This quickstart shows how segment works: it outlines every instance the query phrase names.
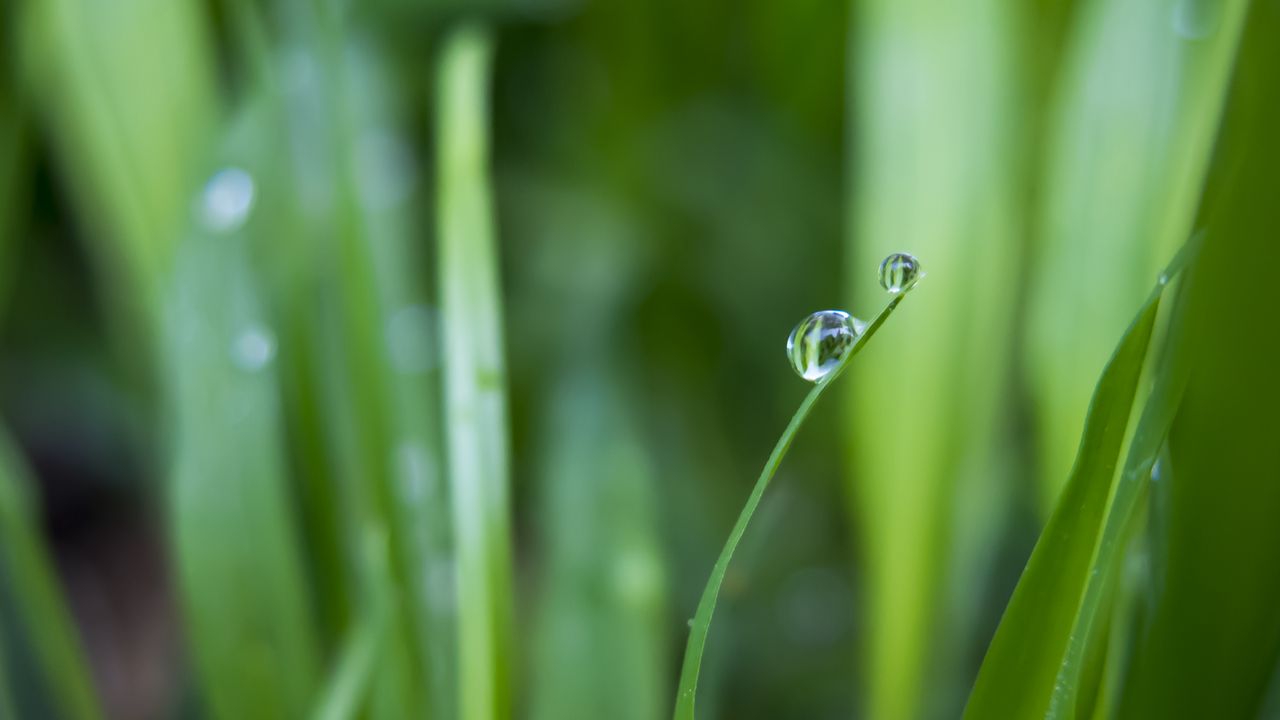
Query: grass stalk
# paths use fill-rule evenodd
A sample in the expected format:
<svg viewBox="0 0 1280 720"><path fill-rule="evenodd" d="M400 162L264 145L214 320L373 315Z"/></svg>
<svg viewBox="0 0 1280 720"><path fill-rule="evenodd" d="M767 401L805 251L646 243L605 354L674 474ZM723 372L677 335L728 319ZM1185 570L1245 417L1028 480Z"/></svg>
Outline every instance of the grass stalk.
<svg viewBox="0 0 1280 720"><path fill-rule="evenodd" d="M803 423L820 397L845 370L854 356L862 349L900 303L905 295L896 295L867 327L835 369L816 383L802 401L775 445L714 566L703 592L690 628L675 704L674 717L678 720L693 720L695 713L696 690L709 629L718 599L718 595L730 562L745 531L766 490Z"/></svg>
<svg viewBox="0 0 1280 720"><path fill-rule="evenodd" d="M452 502L457 572L459 711L464 720L508 717L510 710L508 675L512 594L505 389L500 294L488 172L488 88L493 48L490 33L480 25L460 25L446 38L439 61L437 84L437 123L439 284L444 355L446 445Z"/></svg>
<svg viewBox="0 0 1280 720"><path fill-rule="evenodd" d="M102 717L74 624L65 605L54 567L42 540L41 530L32 520L40 516L28 491L30 476L22 466L16 449L0 429L0 568L7 571L6 579L17 604L15 617L21 619L35 656L36 663L52 696L52 703L67 720L93 720Z"/></svg>

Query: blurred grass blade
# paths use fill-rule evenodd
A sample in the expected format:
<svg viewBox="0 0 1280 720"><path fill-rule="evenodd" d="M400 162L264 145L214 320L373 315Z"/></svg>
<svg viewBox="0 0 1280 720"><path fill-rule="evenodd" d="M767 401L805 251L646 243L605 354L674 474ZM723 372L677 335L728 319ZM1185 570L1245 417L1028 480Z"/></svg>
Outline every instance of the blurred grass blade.
<svg viewBox="0 0 1280 720"><path fill-rule="evenodd" d="M509 717L511 710L510 690L512 594L505 385L500 292L488 176L488 96L493 47L489 32L479 25L463 25L451 31L441 52L437 82L436 128L439 270L444 351L446 436L456 552L459 637L459 714L465 720Z"/></svg>
<svg viewBox="0 0 1280 720"><path fill-rule="evenodd" d="M1088 600L1094 612L1106 570L1095 576L1095 555L1107 515L1109 497L1165 284L1156 287L1125 334L1099 380L1086 422L1075 464L1056 509L1036 545L987 652L965 712L965 718L1075 717L1065 711L1075 699L1061 700L1060 693L1074 693L1088 628L1077 626L1082 601ZM1137 452L1144 452L1163 435L1158 426L1160 421L1168 422L1167 402L1154 404L1152 427L1145 428ZM1107 560L1113 559L1117 535L1129 517L1127 511L1108 524L1103 539ZM1123 500L1130 510L1144 479L1136 475L1125 479ZM1070 687L1058 686L1065 658L1070 662ZM1148 460L1146 453L1137 462Z"/></svg>
<svg viewBox="0 0 1280 720"><path fill-rule="evenodd" d="M599 348L612 346L593 333L579 339L594 348L570 355L576 360L563 366L547 421L541 425L548 450L542 503L536 521L545 546L544 577L533 637L531 717L535 720L645 720L662 716L669 706L667 629L664 598L666 588L657 525L656 479L623 408L629 408L607 368L619 366L599 354Z"/></svg>
<svg viewBox="0 0 1280 720"><path fill-rule="evenodd" d="M1105 595L1115 582L1127 535L1131 534L1135 513L1146 496L1156 461L1166 440L1185 387L1189 371L1182 342L1183 326L1176 306L1153 376L1153 386L1131 440L1123 468L1115 484L1091 564L1092 570L1086 580L1081 601L1055 683L1050 716L1057 718L1075 718L1078 703L1088 704L1093 699L1080 697L1081 676L1085 670L1087 645L1094 636L1094 622L1109 609L1103 605ZM1198 242L1192 239L1161 277L1173 279L1189 256L1197 250ZM1183 280L1178 288L1186 287Z"/></svg>
<svg viewBox="0 0 1280 720"><path fill-rule="evenodd" d="M27 117L13 91L5 62L0 58L0 323L4 319L17 262L19 239L22 235L19 224L20 213L25 217L27 194Z"/></svg>
<svg viewBox="0 0 1280 720"><path fill-rule="evenodd" d="M1093 384L1127 318L1127 309L1140 302L1144 291L1132 278L1151 276L1189 235L1222 107L1247 2L1243 0L1087 0L1078 14L1066 50L1063 72L1049 122L1035 261L1031 276L1026 337L1027 364L1040 428L1038 447L1041 507L1047 515L1068 471Z"/></svg>
<svg viewBox="0 0 1280 720"><path fill-rule="evenodd" d="M173 457L170 510L180 589L201 688L214 718L233 720L305 716L317 687L318 653L282 456L275 372L276 336L263 317L240 237L200 237L184 244L176 268L167 326L173 409Z"/></svg>
<svg viewBox="0 0 1280 720"><path fill-rule="evenodd" d="M845 446L849 469L850 515L863 581L861 625L865 630L861 711L872 719L956 716L962 703L973 631L986 599L994 545L1003 526L1010 492L1004 487L1016 468L1004 437L1014 370L1008 362L1020 287L1019 229L1024 225L1018 166L1031 151L1022 146L1027 101L1019 95L1016 12L1021 3L1005 0L968 0L940 5L926 0L859 0L853 3L849 40L847 264L843 279L854 308L875 306L883 296L875 270L890 251L916 254L928 272L929 293L911 305L912 321L888 328L873 353L857 364L842 392L853 434Z"/></svg>
<svg viewBox="0 0 1280 720"><path fill-rule="evenodd" d="M144 323L155 319L146 315L158 300L163 276L186 220L191 188L216 116L212 58L201 8L197 3L162 0L123 0L106 5L84 0L35 0L25 4L26 23L21 34L27 82L86 228L92 256L100 265L113 311L127 315L142 313Z"/></svg>
<svg viewBox="0 0 1280 720"><path fill-rule="evenodd" d="M42 540L41 530L33 521L41 516L28 492L31 481L5 431L0 428L0 569L16 603L14 618L19 619L34 652L40 675L52 697L53 704L67 720L91 720L102 716L82 653L75 626L64 604L56 574Z"/></svg>
<svg viewBox="0 0 1280 720"><path fill-rule="evenodd" d="M386 640L393 598L385 538L379 532L371 532L366 536L364 566L369 591L364 614L353 627L340 649L337 662L331 675L323 686L323 694L311 716L312 720L350 720L359 716L363 700L370 690Z"/></svg>
<svg viewBox="0 0 1280 720"><path fill-rule="evenodd" d="M691 624L676 697L674 716L675 720L693 720L695 714L696 690L709 629L725 574L734 553L764 493L808 414L826 389L839 377L899 304L906 295L895 296L858 337L838 366L816 384L804 398L774 447L725 544L711 572Z"/></svg>
<svg viewBox="0 0 1280 720"><path fill-rule="evenodd" d="M1280 653L1280 565L1275 560L1280 541L1280 442L1280 326L1275 309L1280 306L1280 285L1272 276L1280 261L1275 229L1280 226L1280 207L1274 192L1280 181L1280 91L1274 71L1280 64L1280 5L1254 1L1249 7L1233 83L1201 213L1205 221L1204 248L1189 280L1186 316L1191 373L1169 440L1170 474L1153 488L1153 508L1162 511L1162 534L1153 535L1153 610L1147 633L1138 646L1117 717L1258 717Z"/></svg>

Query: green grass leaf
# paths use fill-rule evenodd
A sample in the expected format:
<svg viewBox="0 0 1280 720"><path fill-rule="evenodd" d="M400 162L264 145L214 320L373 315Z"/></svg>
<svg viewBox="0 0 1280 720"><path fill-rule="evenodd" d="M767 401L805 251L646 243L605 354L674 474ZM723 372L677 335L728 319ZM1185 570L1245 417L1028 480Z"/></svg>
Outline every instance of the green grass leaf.
<svg viewBox="0 0 1280 720"><path fill-rule="evenodd" d="M1233 84L1203 205L1204 247L1189 279L1186 314L1190 376L1168 443L1169 471L1153 488L1154 506L1162 511L1161 531L1152 545L1151 614L1147 630L1136 648L1118 717L1257 717L1280 655L1280 568L1274 557L1280 542L1280 442L1280 326L1274 309L1280 306L1280 285L1269 276L1280 260L1275 230L1280 220L1274 191L1280 181L1280 141L1274 131L1280 121L1280 92L1273 73L1280 64L1280 8L1274 3L1250 3Z"/></svg>
<svg viewBox="0 0 1280 720"><path fill-rule="evenodd" d="M816 384L804 398L774 447L715 564L703 592L690 628L675 704L674 717L678 720L693 720L698 680L710 624L717 604L719 591L733 555L764 493L807 416L823 393L845 370L854 356L861 351L906 295L896 295L871 322L836 368Z"/></svg>
<svg viewBox="0 0 1280 720"><path fill-rule="evenodd" d="M30 478L5 432L0 428L0 569L17 606L13 616L20 621L33 650L37 667L51 696L52 706L57 708L67 720L93 720L102 716L81 649L77 631L64 603L56 573L42 539L41 529L32 521L40 516L28 493Z"/></svg>
<svg viewBox="0 0 1280 720"><path fill-rule="evenodd" d="M188 631L202 690L214 718L246 720L302 716L309 709L318 679L318 650L283 457L274 360L276 340L259 306L255 281L244 254L244 237L197 237L180 248L166 328L172 397L172 463L169 502L178 578Z"/></svg>
<svg viewBox="0 0 1280 720"><path fill-rule="evenodd" d="M1119 541L1138 500L1177 404L1178 383L1172 372L1162 373L1163 386L1153 394L1119 483L1116 502L1110 504L1115 476L1166 281L1157 284L1118 345L1095 390L1075 463L1057 507L1035 547L988 650L966 709L965 718L1044 717L1072 718L1088 638L1120 546ZM1180 253L1163 277L1169 277L1180 268L1184 255Z"/></svg>
<svg viewBox="0 0 1280 720"><path fill-rule="evenodd" d="M510 713L510 636L513 617L510 512L508 494L508 450L501 310L492 205L488 183L488 92L493 43L485 27L464 24L450 33L441 52L437 82L437 111L439 283L444 351L446 445L453 511L457 576L459 704L460 717L467 720L507 717Z"/></svg>

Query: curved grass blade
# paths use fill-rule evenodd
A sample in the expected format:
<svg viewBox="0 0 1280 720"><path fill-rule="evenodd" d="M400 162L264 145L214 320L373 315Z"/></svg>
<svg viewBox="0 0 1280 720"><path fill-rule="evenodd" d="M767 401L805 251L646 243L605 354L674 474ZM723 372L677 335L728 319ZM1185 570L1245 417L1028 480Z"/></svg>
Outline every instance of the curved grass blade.
<svg viewBox="0 0 1280 720"><path fill-rule="evenodd" d="M91 720L102 716L82 653L76 630L65 606L51 562L32 519L39 516L27 491L29 477L6 435L0 429L0 572L4 572L17 605L15 617L19 618L34 651L36 661L53 696L54 706L67 720Z"/></svg>
<svg viewBox="0 0 1280 720"><path fill-rule="evenodd" d="M769 457L714 566L698 605L692 624L684 658L674 713L675 720L693 720L697 683L709 628L727 568L751 518L776 471L804 421L822 394L848 367L852 358L862 349L903 299L904 295L896 295L857 339L847 354L830 374L818 382L803 400L780 437Z"/></svg>
<svg viewBox="0 0 1280 720"><path fill-rule="evenodd" d="M1118 541L1143 488L1143 466L1147 474L1176 408L1177 384L1170 371L1163 372L1165 385L1152 396L1127 460L1115 510L1108 516L1108 502L1160 303L1168 279L1183 266L1188 250L1184 248L1175 258L1138 313L1103 372L1093 396L1077 458L1056 509L1034 549L987 652L965 712L965 718L1074 717L1074 692L1078 685L1085 646L1111 567L1119 551Z"/></svg>

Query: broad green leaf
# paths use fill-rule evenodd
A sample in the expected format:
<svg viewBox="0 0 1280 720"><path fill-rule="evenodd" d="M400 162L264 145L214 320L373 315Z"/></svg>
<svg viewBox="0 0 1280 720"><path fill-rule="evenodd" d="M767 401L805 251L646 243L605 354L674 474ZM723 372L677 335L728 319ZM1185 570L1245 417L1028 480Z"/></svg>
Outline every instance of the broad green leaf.
<svg viewBox="0 0 1280 720"><path fill-rule="evenodd" d="M1230 95L1201 214L1205 224L1204 248L1189 285L1186 316L1191 373L1169 440L1170 473L1152 490L1164 520L1153 546L1153 608L1148 630L1136 651L1117 717L1257 717L1280 650L1280 568L1274 557L1280 542L1280 442L1280 328L1274 308L1280 307L1280 286L1270 275L1280 261L1275 229L1280 226L1280 208L1274 193L1280 178L1280 91L1275 82L1275 68L1280 66L1280 8L1273 2L1252 2L1249 9Z"/></svg>
<svg viewBox="0 0 1280 720"><path fill-rule="evenodd" d="M1060 668L1072 642L1081 601L1091 576L1097 540L1103 526L1120 455L1161 298L1162 285L1153 292L1125 334L1098 382L1086 421L1076 461L1057 507L1034 549L987 652L965 712L965 718L1026 718L1051 716Z"/></svg>
<svg viewBox="0 0 1280 720"><path fill-rule="evenodd" d="M302 716L309 709L318 679L318 650L282 453L275 367L277 337L261 311L254 275L245 260L243 236L197 236L180 248L167 314L168 366L170 370L172 475L168 492L177 576L201 689L214 718L243 720Z"/></svg>
<svg viewBox="0 0 1280 720"><path fill-rule="evenodd" d="M1146 287L1133 281L1154 274L1190 233L1220 115L1247 0L1085 0L1071 20L1069 36L1048 117L1032 251L1025 340L1028 373L1039 427L1037 459L1041 506L1047 516L1068 473L1094 381L1128 320L1128 309L1141 301Z"/></svg>
<svg viewBox="0 0 1280 720"><path fill-rule="evenodd" d="M805 397L787 425L770 455L731 532L712 570L691 623L675 702L674 717L678 720L693 720L698 681L709 628L718 600L719 592L732 557L763 495L804 421L821 395L844 371L906 295L896 295L870 323L835 369L818 381Z"/></svg>

